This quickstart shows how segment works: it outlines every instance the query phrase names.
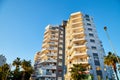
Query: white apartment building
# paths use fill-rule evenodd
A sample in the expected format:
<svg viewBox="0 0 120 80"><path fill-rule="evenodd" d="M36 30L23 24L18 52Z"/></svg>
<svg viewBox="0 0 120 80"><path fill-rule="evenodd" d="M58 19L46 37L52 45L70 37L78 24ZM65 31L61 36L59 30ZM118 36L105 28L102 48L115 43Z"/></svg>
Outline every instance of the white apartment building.
<svg viewBox="0 0 120 80"><path fill-rule="evenodd" d="M4 65L6 62L6 60L5 56L1 55L0 56L0 66Z"/></svg>
<svg viewBox="0 0 120 80"><path fill-rule="evenodd" d="M87 70L87 74L90 75L90 73L93 77L93 80L106 80L106 74L104 70L104 57L105 55L104 50L102 44L103 43L99 40L95 25L92 17L88 15L84 14L80 12L76 12L71 14L69 19L67 20L69 21L63 21L63 24L58 26L56 26L48 25L45 29L44 38L42 46L42 50L36 54L35 59L35 73L36 79L41 80L72 80L71 76L70 69L73 65L74 64L80 64L84 65Z"/></svg>
<svg viewBox="0 0 120 80"><path fill-rule="evenodd" d="M56 26L48 25L45 29L44 38L42 46L42 50L36 54L35 59L35 70L36 78L39 80L63 80L64 75L63 74L64 57L63 50L63 41L64 43L63 39L64 41L63 37L64 31L62 26Z"/></svg>
<svg viewBox="0 0 120 80"><path fill-rule="evenodd" d="M65 34L66 32L65 41L66 39L65 44L66 42L65 50L66 54L65 52L65 61L67 69L67 72L65 76L65 80L71 80L70 67L74 66L72 65L75 64L81 64L85 66L87 70L88 74L92 74L94 79L95 80L106 80L106 76L104 70L104 54L105 56L104 50L102 46L102 42L99 40L96 29L93 19L91 16L84 14L83 14L80 12L76 12L71 14L69 19L67 23L67 26L65 27L66 31Z"/></svg>

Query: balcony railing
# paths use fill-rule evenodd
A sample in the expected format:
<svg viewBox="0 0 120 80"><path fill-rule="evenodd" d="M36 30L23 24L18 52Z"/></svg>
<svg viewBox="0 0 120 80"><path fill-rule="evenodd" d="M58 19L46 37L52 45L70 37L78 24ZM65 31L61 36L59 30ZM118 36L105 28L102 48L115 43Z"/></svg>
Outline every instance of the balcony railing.
<svg viewBox="0 0 120 80"><path fill-rule="evenodd" d="M57 53L48 53L47 56L57 56Z"/></svg>
<svg viewBox="0 0 120 80"><path fill-rule="evenodd" d="M50 38L50 40L58 40L58 38Z"/></svg>
<svg viewBox="0 0 120 80"><path fill-rule="evenodd" d="M37 75L37 77L56 77L56 74L55 73L51 73L51 74L48 73L46 74Z"/></svg>
<svg viewBox="0 0 120 80"><path fill-rule="evenodd" d="M73 34L73 36L76 35L84 34L84 32L73 32L72 36Z"/></svg>
<svg viewBox="0 0 120 80"><path fill-rule="evenodd" d="M50 59L48 60L42 60L38 63L47 63L45 62L49 63L53 62L54 63L58 61L54 59Z"/></svg>
<svg viewBox="0 0 120 80"><path fill-rule="evenodd" d="M86 44L74 44L73 47L75 48L86 47Z"/></svg>
<svg viewBox="0 0 120 80"><path fill-rule="evenodd" d="M73 64L89 64L88 61L89 60L78 60L77 62L73 62Z"/></svg>
<svg viewBox="0 0 120 80"><path fill-rule="evenodd" d="M43 69L56 69L56 65L49 65L45 66L40 67Z"/></svg>
<svg viewBox="0 0 120 80"><path fill-rule="evenodd" d="M82 38L73 38L73 42L74 41L86 40L86 38L84 37Z"/></svg>

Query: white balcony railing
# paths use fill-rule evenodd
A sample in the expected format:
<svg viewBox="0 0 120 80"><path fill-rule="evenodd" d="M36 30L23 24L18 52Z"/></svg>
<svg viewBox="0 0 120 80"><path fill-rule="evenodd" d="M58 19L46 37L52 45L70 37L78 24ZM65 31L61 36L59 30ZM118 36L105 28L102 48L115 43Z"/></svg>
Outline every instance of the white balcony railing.
<svg viewBox="0 0 120 80"><path fill-rule="evenodd" d="M84 34L84 32L73 32L72 36L73 34L73 36L76 35Z"/></svg>
<svg viewBox="0 0 120 80"><path fill-rule="evenodd" d="M57 56L57 53L48 53L47 56Z"/></svg>
<svg viewBox="0 0 120 80"><path fill-rule="evenodd" d="M73 42L74 41L86 40L86 38L84 37L82 38L73 38Z"/></svg>

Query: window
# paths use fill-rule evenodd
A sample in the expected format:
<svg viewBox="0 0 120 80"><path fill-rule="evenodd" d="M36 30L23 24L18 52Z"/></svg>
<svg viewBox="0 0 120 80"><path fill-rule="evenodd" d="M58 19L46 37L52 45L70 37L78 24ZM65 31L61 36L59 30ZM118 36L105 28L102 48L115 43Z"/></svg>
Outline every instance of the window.
<svg viewBox="0 0 120 80"><path fill-rule="evenodd" d="M94 60L95 65L100 66L100 64L99 60Z"/></svg>
<svg viewBox="0 0 120 80"><path fill-rule="evenodd" d="M62 66L62 62L59 62L58 65L61 66Z"/></svg>
<svg viewBox="0 0 120 80"><path fill-rule="evenodd" d="M90 47L94 50L98 49L94 46Z"/></svg>
<svg viewBox="0 0 120 80"><path fill-rule="evenodd" d="M59 45L59 47L63 47L63 45Z"/></svg>
<svg viewBox="0 0 120 80"><path fill-rule="evenodd" d="M87 29L90 31L92 31L92 29L90 28Z"/></svg>
<svg viewBox="0 0 120 80"><path fill-rule="evenodd" d="M90 21L91 20L87 18L86 21Z"/></svg>
<svg viewBox="0 0 120 80"><path fill-rule="evenodd" d="M89 18L89 15L86 14L85 17L88 18Z"/></svg>
<svg viewBox="0 0 120 80"><path fill-rule="evenodd" d="M101 70L101 68L102 67L98 66L97 65L96 70Z"/></svg>
<svg viewBox="0 0 120 80"><path fill-rule="evenodd" d="M98 56L94 56L94 60L99 60Z"/></svg>
<svg viewBox="0 0 120 80"><path fill-rule="evenodd" d="M59 54L62 54L62 50L59 50Z"/></svg>
<svg viewBox="0 0 120 80"><path fill-rule="evenodd" d="M59 56L59 59L62 59L62 56Z"/></svg>
<svg viewBox="0 0 120 80"><path fill-rule="evenodd" d="M89 23L86 24L89 26L91 26L91 24Z"/></svg>
<svg viewBox="0 0 120 80"><path fill-rule="evenodd" d="M97 53L93 53L93 56L98 56L98 54Z"/></svg>
<svg viewBox="0 0 120 80"><path fill-rule="evenodd" d="M90 38L90 42L95 43L95 40L91 39Z"/></svg>
<svg viewBox="0 0 120 80"><path fill-rule="evenodd" d="M62 70L57 71L59 72L59 76L60 75L62 74Z"/></svg>
<svg viewBox="0 0 120 80"><path fill-rule="evenodd" d="M58 80L62 80L62 77L58 77Z"/></svg>
<svg viewBox="0 0 120 80"><path fill-rule="evenodd" d="M91 33L89 33L90 38L91 37L93 37L95 36Z"/></svg>

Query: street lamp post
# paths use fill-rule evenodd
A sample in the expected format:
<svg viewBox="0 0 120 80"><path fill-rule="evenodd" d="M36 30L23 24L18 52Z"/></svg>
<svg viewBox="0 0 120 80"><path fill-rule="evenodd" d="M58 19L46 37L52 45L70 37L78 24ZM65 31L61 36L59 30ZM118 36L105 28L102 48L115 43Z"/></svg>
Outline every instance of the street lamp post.
<svg viewBox="0 0 120 80"><path fill-rule="evenodd" d="M113 45L109 35L107 31L107 27L105 25L104 29L106 33L108 39L111 47L114 53L116 58L117 58L118 63L120 63L119 59L118 59L116 51Z"/></svg>
<svg viewBox="0 0 120 80"><path fill-rule="evenodd" d="M106 33L108 39L111 47L117 60L118 62L119 64L120 62L117 55L116 51L113 45L109 35L107 31L107 27L105 25L104 29ZM117 73L116 75L118 80L119 80Z"/></svg>

